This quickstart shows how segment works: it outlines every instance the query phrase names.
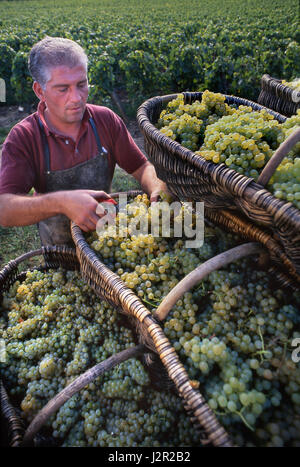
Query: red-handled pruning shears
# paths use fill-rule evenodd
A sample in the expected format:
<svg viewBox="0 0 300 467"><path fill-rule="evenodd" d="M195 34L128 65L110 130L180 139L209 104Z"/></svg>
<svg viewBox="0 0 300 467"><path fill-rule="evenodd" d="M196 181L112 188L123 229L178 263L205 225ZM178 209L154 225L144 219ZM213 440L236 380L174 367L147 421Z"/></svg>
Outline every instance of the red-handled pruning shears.
<svg viewBox="0 0 300 467"><path fill-rule="evenodd" d="M106 203L110 205L114 205L115 207L116 212L118 212L118 203L112 198L101 198L98 200L100 205L101 203L106 211ZM108 208L110 207L108 206L107 206ZM109 212L109 209L108 210Z"/></svg>
<svg viewBox="0 0 300 467"><path fill-rule="evenodd" d="M103 203L101 202L110 203L115 205L119 204L112 198L106 199L107 198L102 198L98 201L100 202Z"/></svg>

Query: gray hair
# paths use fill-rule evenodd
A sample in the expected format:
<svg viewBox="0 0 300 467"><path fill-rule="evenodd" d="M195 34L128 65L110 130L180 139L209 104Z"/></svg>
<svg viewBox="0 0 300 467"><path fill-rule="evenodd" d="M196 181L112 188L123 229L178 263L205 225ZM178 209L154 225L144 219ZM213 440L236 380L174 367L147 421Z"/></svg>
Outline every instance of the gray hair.
<svg viewBox="0 0 300 467"><path fill-rule="evenodd" d="M59 66L65 66L72 68L79 65L83 65L87 70L88 58L83 48L79 44L69 39L58 37L52 37L46 36L46 37L34 45L29 54L28 65L30 73L34 81L37 81L44 90L47 83L51 77L51 68Z"/></svg>

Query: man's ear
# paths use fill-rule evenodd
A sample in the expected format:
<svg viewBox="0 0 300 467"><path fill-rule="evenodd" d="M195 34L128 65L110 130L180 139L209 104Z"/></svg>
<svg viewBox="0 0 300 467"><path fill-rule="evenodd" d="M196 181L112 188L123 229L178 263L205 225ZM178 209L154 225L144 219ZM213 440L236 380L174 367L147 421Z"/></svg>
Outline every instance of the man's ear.
<svg viewBox="0 0 300 467"><path fill-rule="evenodd" d="M35 80L32 87L34 92L40 101L45 101L44 92L40 84L36 81Z"/></svg>

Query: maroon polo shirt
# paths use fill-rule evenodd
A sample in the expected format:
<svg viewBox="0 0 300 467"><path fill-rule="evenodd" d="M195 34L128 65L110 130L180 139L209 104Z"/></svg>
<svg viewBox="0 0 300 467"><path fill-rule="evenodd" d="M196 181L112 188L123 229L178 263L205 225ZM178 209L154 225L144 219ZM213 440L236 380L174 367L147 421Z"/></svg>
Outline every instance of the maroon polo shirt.
<svg viewBox="0 0 300 467"><path fill-rule="evenodd" d="M14 126L8 135L3 146L0 176L0 194L8 193L17 194L27 194L33 186L37 193L45 193L45 179L44 148L41 133L38 122L38 115L41 119L45 129L50 151L50 171L56 171L70 168L97 156L97 142L91 126L88 121L91 116L93 118L103 147L107 150L110 175L112 179L116 163L129 174L135 171L148 160L135 144L124 123L114 112L105 107L87 104L76 143L72 138L54 133L49 130L44 118L45 103L40 102L37 111Z"/></svg>

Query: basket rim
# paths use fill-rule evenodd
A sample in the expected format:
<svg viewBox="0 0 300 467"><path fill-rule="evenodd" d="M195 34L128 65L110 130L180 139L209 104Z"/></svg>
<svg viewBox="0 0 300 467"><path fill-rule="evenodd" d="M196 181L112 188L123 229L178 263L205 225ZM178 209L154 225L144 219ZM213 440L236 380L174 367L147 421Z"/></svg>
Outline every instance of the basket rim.
<svg viewBox="0 0 300 467"><path fill-rule="evenodd" d="M63 260L64 255L67 262L70 258L79 269L79 264L75 248L62 245L55 245L53 246L42 246L40 249L32 250L21 255L16 258L9 261L0 271L0 303L1 301L3 292L5 291L7 286L9 287L9 282L13 282L27 272L37 270L48 270L52 268L64 267L63 264L57 266L48 262L52 260L58 262L58 260ZM45 263L40 266L36 265L31 268L27 268L23 271L19 272L18 269L19 265L26 260L35 256L43 256Z"/></svg>
<svg viewBox="0 0 300 467"><path fill-rule="evenodd" d="M300 91L295 90L283 83L283 79L273 77L268 74L264 74L261 79L261 83L262 89L265 93L269 90L272 92L276 92L279 96L289 100L295 107L299 107L300 103L299 104ZM297 97L297 103L294 99L295 94Z"/></svg>

